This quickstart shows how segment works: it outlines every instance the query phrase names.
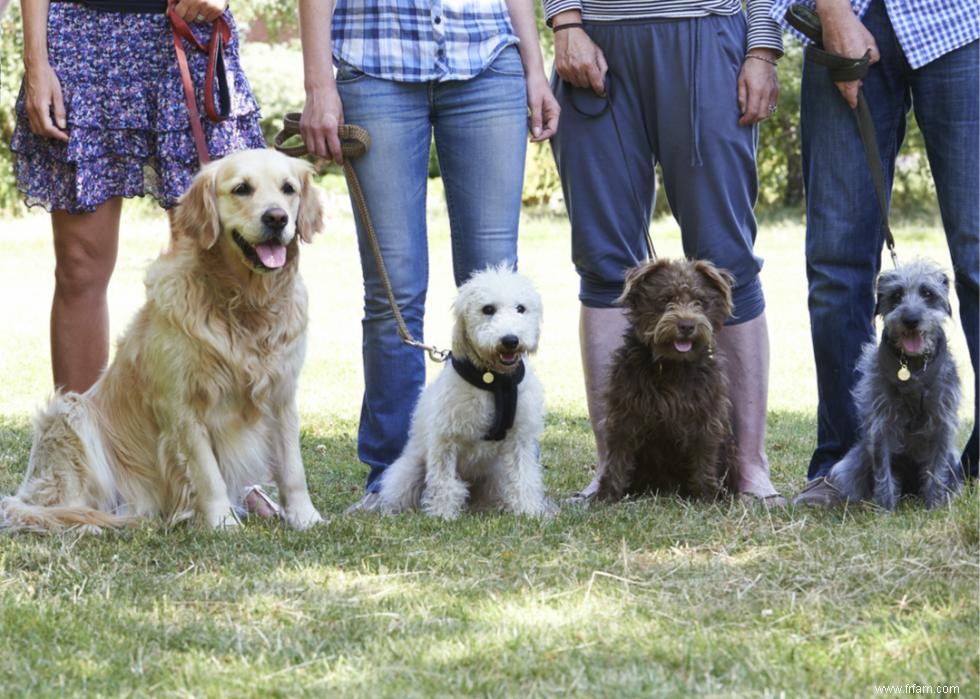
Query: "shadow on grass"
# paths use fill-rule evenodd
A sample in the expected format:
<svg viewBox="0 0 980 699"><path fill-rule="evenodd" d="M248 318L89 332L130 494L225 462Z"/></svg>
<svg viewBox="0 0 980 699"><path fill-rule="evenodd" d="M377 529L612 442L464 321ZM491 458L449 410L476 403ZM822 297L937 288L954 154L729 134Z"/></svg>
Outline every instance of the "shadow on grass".
<svg viewBox="0 0 980 699"><path fill-rule="evenodd" d="M335 692L369 696L546 694L561 690L594 695L765 692L776 687L794 696L826 693L813 685L813 677L834 677L835 693L858 694L875 678L941 678L949 684L974 685L977 535L975 488L942 512L906 505L889 517L866 507L831 511L767 511L728 501L709 506L657 496L587 509L567 507L551 520L495 515L468 516L447 524L416 514L393 517L338 514L360 490L365 469L356 461L353 423L307 419L301 441L312 493L329 521L309 533L292 532L273 522L250 522L239 532L212 533L187 525L168 531L152 525L99 537L7 537L0 539L0 624L10 630L0 665L0 681L16 695L58 688L65 694L165 691L195 695ZM550 493L581 483L591 459L591 434L585 417L560 411L550 416L541 449ZM796 480L811 444L812 416L774 413L770 422L770 455L777 473ZM19 479L31 440L26 420L0 420L3 483Z"/></svg>
<svg viewBox="0 0 980 699"><path fill-rule="evenodd" d="M301 438L301 448L312 495L325 514L340 512L361 495L368 468L357 459L356 444L357 424L352 421L319 416L305 416ZM580 489L591 479L595 464L594 442L589 421L584 414L568 410L557 410L549 413L541 445L541 456L548 492L555 498L566 497ZM814 442L815 418L810 413L779 411L769 415L767 450L771 465L774 483L781 492L791 494L804 484L807 465ZM0 492L11 492L17 487L26 467L31 444L31 427L28 419L18 416L0 416Z"/></svg>

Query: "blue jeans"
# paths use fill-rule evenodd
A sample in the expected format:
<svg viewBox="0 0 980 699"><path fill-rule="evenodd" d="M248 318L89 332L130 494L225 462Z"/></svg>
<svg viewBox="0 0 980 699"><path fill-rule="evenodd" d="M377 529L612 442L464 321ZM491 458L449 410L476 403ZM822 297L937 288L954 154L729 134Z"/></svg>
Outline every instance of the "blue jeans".
<svg viewBox="0 0 980 699"><path fill-rule="evenodd" d="M428 279L426 192L430 144L433 134L445 189L451 234L454 278L458 287L473 271L502 262L517 264L517 239L527 138L527 106L524 73L516 46L509 46L477 77L463 81L409 83L373 78L344 63L338 67L337 81L346 121L366 128L372 141L368 152L354 162L399 307L413 336L421 341ZM362 354L365 385L358 436L358 457L371 468L366 489L377 492L380 474L400 454L407 440L411 415L425 380L425 354L402 343L361 220L356 220L364 285L364 305Z"/></svg>
<svg viewBox="0 0 980 699"><path fill-rule="evenodd" d="M807 472L811 479L825 474L857 440L859 427L851 394L862 344L873 339L874 279L879 270L883 241L873 185L853 115L822 67L806 62L801 87L801 128L804 181L807 195L806 254L812 339L818 382L818 442ZM899 46L881 0L874 0L863 22L876 39L882 61L871 67L862 87L873 117L885 171L886 187L890 192L896 159L904 137L907 111L913 106L924 140L938 195L938 201L950 253L961 318L971 359L976 396L978 349L978 291L980 224L978 220L978 45L976 41L913 71ZM962 457L966 471L977 476L977 406L974 400L974 428ZM897 240L897 252L902 256L902 240Z"/></svg>

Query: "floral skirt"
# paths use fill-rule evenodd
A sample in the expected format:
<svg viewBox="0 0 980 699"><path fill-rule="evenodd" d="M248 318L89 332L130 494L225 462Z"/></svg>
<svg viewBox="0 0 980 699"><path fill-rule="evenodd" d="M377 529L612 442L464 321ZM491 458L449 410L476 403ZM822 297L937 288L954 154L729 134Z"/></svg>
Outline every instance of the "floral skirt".
<svg viewBox="0 0 980 699"><path fill-rule="evenodd" d="M190 183L199 166L167 15L101 12L70 2L50 3L47 34L49 61L60 81L67 117L69 141L64 142L31 134L24 106L25 90L23 84L16 105L17 123L11 142L17 184L28 205L76 213L90 212L110 198L151 195L165 208L171 208ZM225 15L234 32L224 55L231 101L230 117L216 124L203 115L206 55L187 45L187 57L211 158L217 158L237 150L266 147L259 123L260 113L239 64L237 31L229 12ZM200 42L208 44L210 24L191 25Z"/></svg>

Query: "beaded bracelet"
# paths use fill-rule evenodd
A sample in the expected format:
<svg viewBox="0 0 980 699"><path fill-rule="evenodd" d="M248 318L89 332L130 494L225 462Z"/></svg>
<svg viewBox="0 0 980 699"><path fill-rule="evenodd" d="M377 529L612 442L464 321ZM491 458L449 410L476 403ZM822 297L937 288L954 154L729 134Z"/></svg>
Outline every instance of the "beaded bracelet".
<svg viewBox="0 0 980 699"><path fill-rule="evenodd" d="M779 64L776 60L760 55L750 53L745 55L745 59L751 58L763 61L771 65L776 66Z"/></svg>
<svg viewBox="0 0 980 699"><path fill-rule="evenodd" d="M553 33L557 33L559 31L572 28L584 28L584 23L566 23L552 28Z"/></svg>

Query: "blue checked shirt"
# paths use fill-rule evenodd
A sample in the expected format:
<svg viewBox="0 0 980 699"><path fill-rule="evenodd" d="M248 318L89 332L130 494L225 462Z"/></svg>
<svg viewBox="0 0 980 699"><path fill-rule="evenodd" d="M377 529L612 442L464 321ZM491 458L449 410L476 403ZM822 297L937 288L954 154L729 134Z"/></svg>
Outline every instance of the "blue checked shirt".
<svg viewBox="0 0 980 699"><path fill-rule="evenodd" d="M505 47L518 43L504 0L338 0L332 19L332 48L335 57L374 77L405 82L464 80L474 77L483 71Z"/></svg>
<svg viewBox="0 0 980 699"><path fill-rule="evenodd" d="M976 0L884 0L885 7L898 41L910 66L915 70L960 47L980 38L980 16ZM785 12L795 0L772 0L771 18L788 27L784 19ZM859 17L863 17L873 0L851 0L852 8ZM806 0L802 3L814 8L813 0ZM964 86L964 89L976 89L976 86ZM801 38L795 31L790 31Z"/></svg>

